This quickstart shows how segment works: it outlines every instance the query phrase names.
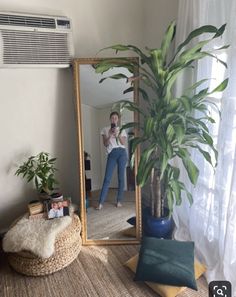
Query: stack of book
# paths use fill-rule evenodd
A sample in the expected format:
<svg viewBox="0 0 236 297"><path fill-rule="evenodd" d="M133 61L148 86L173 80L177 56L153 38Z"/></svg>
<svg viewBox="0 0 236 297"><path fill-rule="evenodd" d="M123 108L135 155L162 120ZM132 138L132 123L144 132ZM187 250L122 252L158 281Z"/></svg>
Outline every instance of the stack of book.
<svg viewBox="0 0 236 297"><path fill-rule="evenodd" d="M44 216L44 212L43 212L44 210L43 203L42 203L39 201L32 201L32 202L28 204L29 215L29 219L43 218L42 217Z"/></svg>

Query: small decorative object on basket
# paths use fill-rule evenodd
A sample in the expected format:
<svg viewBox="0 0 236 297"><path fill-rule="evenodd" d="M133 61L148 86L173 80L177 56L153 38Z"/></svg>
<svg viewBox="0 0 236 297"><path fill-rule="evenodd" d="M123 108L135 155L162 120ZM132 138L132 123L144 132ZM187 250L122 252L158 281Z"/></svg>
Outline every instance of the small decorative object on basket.
<svg viewBox="0 0 236 297"><path fill-rule="evenodd" d="M54 194L50 195L50 199L53 201L63 201L63 195L60 193L52 193Z"/></svg>
<svg viewBox="0 0 236 297"><path fill-rule="evenodd" d="M70 209L69 207L71 203L71 200L68 198L61 199L57 200L52 199L46 202L47 215L48 219L52 219L70 215Z"/></svg>
<svg viewBox="0 0 236 297"><path fill-rule="evenodd" d="M32 215L34 215L39 214L43 212L43 203L41 203L41 202L37 200L32 200L34 201L31 201L28 205L29 214Z"/></svg>

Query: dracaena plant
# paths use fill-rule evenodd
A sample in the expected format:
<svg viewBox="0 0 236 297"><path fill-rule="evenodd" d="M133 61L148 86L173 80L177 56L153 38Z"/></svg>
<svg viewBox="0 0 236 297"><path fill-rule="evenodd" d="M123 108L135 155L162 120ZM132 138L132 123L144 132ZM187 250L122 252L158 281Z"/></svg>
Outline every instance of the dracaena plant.
<svg viewBox="0 0 236 297"><path fill-rule="evenodd" d="M26 161L21 165L20 165L15 174L18 175L16 176L22 175L23 178L26 178L27 182L33 181L38 192L39 193L44 193L51 194L51 192L55 189L55 185L58 184L58 183L55 177L55 172L58 170L55 168L55 164L56 158L50 158L49 153L45 152L42 152L38 154L39 155L29 157L27 161Z"/></svg>
<svg viewBox="0 0 236 297"><path fill-rule="evenodd" d="M181 159L192 185L196 185L200 171L191 159L191 149L197 149L212 166L216 166L217 152L208 128L207 123L215 123L209 112L208 105L213 103L206 98L216 92L221 92L227 87L228 79L223 80L215 89L210 91L208 87L203 87L210 78L206 78L191 85L178 97L174 93L173 87L178 77L186 68L193 68L197 61L206 57L211 57L227 67L226 63L216 56L217 52L228 47L228 44L212 51L203 49L214 39L221 37L225 29L225 24L219 28L211 25L203 26L192 31L184 41L178 45L172 56L170 54L170 48L175 36L176 26L174 21L169 26L162 41L160 48L142 50L132 45L115 45L107 47L118 52L132 51L139 56L139 62L125 58L109 59L103 60L95 66L96 73L103 73L114 67L125 67L131 71L138 66L139 73L130 78L123 74L119 73L103 78L101 82L107 78L116 79L127 79L127 81L137 81L142 82L142 88L138 87L143 101L141 106L128 100L123 100L119 103L125 108L139 113L140 117L139 123L132 122L125 125L121 128L138 127L139 134L131 140L132 158L138 145L144 144L138 167L136 179L138 185L142 187L150 180L152 216L159 217L163 216L164 205L168 205L169 212L172 213L174 204L181 205L184 191L191 205L193 201L192 196L186 186L180 179L180 169L172 164L173 159L177 157ZM209 38L199 42L198 37L202 39L205 32ZM132 92L135 86L130 86L124 93ZM214 158L210 154L206 148L212 150Z"/></svg>

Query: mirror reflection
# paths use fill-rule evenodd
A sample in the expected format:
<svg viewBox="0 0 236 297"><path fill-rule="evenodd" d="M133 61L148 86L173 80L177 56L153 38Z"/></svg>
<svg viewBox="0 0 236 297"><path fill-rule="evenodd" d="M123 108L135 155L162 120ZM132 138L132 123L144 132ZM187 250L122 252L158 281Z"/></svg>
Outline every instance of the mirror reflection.
<svg viewBox="0 0 236 297"><path fill-rule="evenodd" d="M108 72L103 76L96 74L92 64L82 64L79 66L80 82L81 110L85 165L86 210L87 235L87 239L97 240L112 239L136 239L136 234L131 235L126 233L127 228L132 226L126 221L136 215L135 194L135 182L134 171L130 167L130 155L129 140L135 132L130 129L120 130L125 123L134 121L134 116L133 112L126 110L120 110L119 101L124 99L134 101L133 93L122 95L124 90L129 87L125 80L114 80L108 79L102 83L98 83L102 77L111 75L118 72L129 76L133 75L125 68L120 67Z"/></svg>

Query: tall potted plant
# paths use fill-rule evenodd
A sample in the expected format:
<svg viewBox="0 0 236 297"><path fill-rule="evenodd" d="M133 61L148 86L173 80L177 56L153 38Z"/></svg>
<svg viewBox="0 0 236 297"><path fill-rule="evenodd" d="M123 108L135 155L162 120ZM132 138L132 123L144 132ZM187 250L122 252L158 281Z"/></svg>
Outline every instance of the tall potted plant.
<svg viewBox="0 0 236 297"><path fill-rule="evenodd" d="M193 202L192 195L180 179L180 169L172 164L173 158L180 158L192 184L196 185L200 171L191 159L191 149L197 149L212 166L216 166L217 154L207 124L216 122L208 112L208 104L212 104L206 97L216 92L221 92L227 87L228 79L223 80L215 89L210 91L208 87L201 87L210 79L207 78L197 82L187 88L180 96L176 97L173 87L177 79L185 69L193 67L195 62L206 57L211 57L227 67L226 63L218 58L215 53L228 47L227 45L213 50L204 50L205 46L209 44L213 39L218 38L224 33L225 25L219 28L209 25L203 26L192 31L184 41L178 45L174 54L170 57L170 46L174 39L176 30L175 21L169 25L162 41L160 48L148 49L144 51L133 45L114 45L107 48L120 52L131 51L139 56L139 74L130 78L121 73L103 78L101 82L108 78L115 79L126 79L130 82L137 80L143 84L143 88L139 87L139 91L142 96L144 108L128 100L121 100L122 106L132 111L138 112L140 116L140 123L129 123L122 127L138 127L139 135L131 140L132 153L134 158L134 153L138 145L144 144L137 172L136 181L142 188L150 179L151 199L151 215L156 218L165 217L164 206L168 205L169 217L172 213L174 204L178 205L182 204L182 195L184 191L191 205ZM125 58L106 59L95 66L97 73L103 73L114 67L125 67L130 70L137 66L136 62ZM205 32L209 38L199 42L196 38L201 37ZM124 93L133 92L133 86L124 91ZM209 148L214 154L214 159L205 147Z"/></svg>

